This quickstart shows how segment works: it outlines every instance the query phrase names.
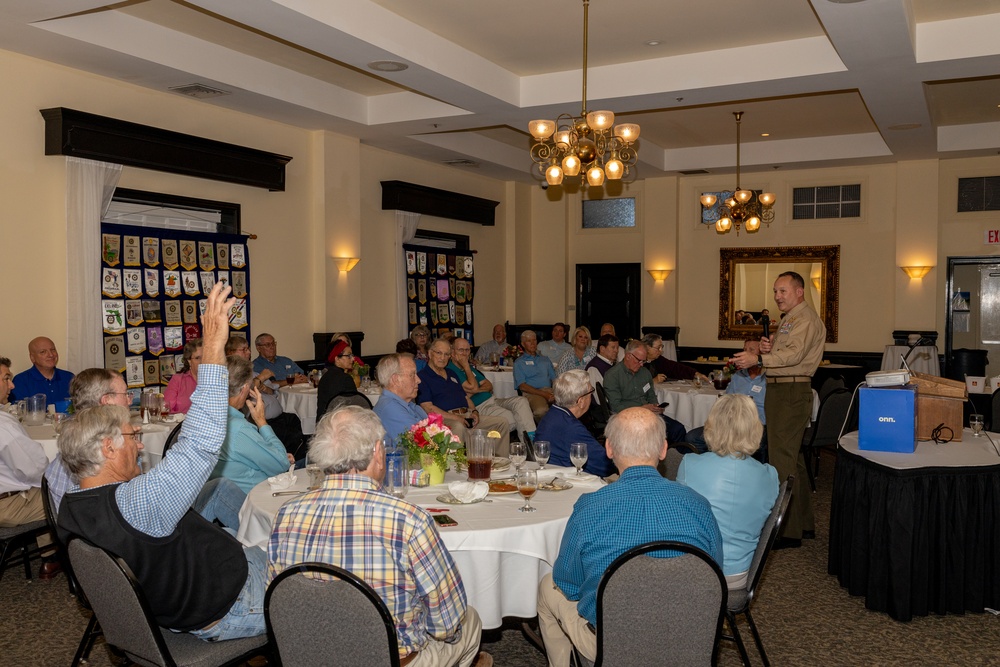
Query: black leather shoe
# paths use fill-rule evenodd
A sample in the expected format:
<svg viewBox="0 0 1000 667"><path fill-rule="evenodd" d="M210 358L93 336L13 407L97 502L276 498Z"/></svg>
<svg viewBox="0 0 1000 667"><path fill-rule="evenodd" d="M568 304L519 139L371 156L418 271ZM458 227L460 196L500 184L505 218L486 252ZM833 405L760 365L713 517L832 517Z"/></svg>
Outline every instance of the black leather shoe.
<svg viewBox="0 0 1000 667"><path fill-rule="evenodd" d="M773 545L772 550L778 550L794 548L800 548L802 543L801 539L782 537Z"/></svg>
<svg viewBox="0 0 1000 667"><path fill-rule="evenodd" d="M802 539L807 540L816 539L816 534L814 530L804 530L802 533Z"/></svg>

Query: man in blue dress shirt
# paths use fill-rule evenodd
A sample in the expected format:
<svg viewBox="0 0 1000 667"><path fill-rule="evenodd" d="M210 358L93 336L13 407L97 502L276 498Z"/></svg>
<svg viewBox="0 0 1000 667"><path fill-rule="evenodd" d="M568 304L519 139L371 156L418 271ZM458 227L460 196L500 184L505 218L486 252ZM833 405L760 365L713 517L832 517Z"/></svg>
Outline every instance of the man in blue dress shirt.
<svg viewBox="0 0 1000 667"><path fill-rule="evenodd" d="M589 660L596 658L596 606L597 588L606 569L621 554L636 546L659 540L681 541L703 550L721 565L723 561L721 533L708 501L690 489L660 476L656 469L657 462L665 457L667 446L664 423L655 413L642 408L629 408L613 416L605 430L607 452L622 474L616 482L579 498L568 521L553 572L543 578L539 585L538 606L539 623L550 667L567 667L573 645Z"/></svg>
<svg viewBox="0 0 1000 667"><path fill-rule="evenodd" d="M47 405L68 399L70 395L70 384L74 376L71 372L57 368L59 357L56 347L52 340L45 337L37 337L28 344L29 359L34 366L14 376L15 387L11 394L11 401L21 400L39 393L45 394Z"/></svg>
<svg viewBox="0 0 1000 667"><path fill-rule="evenodd" d="M536 334L530 330L526 330L521 335L521 342L524 352L514 363L514 384L528 400L536 423L548 412L549 407L555 400L551 387L555 379L555 372L551 361L543 355L539 355L537 351L538 346Z"/></svg>
<svg viewBox="0 0 1000 667"><path fill-rule="evenodd" d="M391 442L395 442L400 434L406 431L414 424L427 418L426 411L414 403L420 382L413 356L407 353L395 353L384 356L378 363L376 371L379 382L383 387L383 393L373 409L380 419Z"/></svg>
<svg viewBox="0 0 1000 667"><path fill-rule="evenodd" d="M276 341L272 335L267 333L261 333L255 339L255 345L259 356L253 361L253 367L255 374L259 374L266 370L272 371L274 381L290 385L304 383L308 381L302 368L295 363L291 358L276 355Z"/></svg>

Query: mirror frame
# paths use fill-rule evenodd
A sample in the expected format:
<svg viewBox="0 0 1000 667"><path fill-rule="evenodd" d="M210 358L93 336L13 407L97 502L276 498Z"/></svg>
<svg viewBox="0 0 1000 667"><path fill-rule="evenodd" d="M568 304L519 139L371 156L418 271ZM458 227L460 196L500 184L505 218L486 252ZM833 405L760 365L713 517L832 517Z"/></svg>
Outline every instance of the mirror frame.
<svg viewBox="0 0 1000 667"><path fill-rule="evenodd" d="M838 338L839 304L839 279L840 245L824 246L761 247L755 248L720 248L720 281L719 340L745 340L754 338L759 335L760 325L734 325L730 323L730 315L733 311L736 264L763 263L778 261L782 263L805 262L819 262L823 264L824 287L821 295L824 311L823 319L827 329L826 342L836 343Z"/></svg>

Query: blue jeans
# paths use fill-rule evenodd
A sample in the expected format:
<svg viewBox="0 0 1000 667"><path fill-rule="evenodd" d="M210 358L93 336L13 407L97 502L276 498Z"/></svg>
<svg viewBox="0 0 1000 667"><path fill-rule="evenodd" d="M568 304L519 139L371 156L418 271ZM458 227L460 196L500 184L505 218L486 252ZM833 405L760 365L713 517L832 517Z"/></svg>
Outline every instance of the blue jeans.
<svg viewBox="0 0 1000 667"><path fill-rule="evenodd" d="M227 478L221 477L207 481L192 506L197 513L210 522L216 519L224 526L238 531L240 523L239 518L239 512L246 498L246 493L237 485Z"/></svg>
<svg viewBox="0 0 1000 667"><path fill-rule="evenodd" d="M267 556L259 547L243 547L248 565L248 576L239 596L226 615L218 623L206 630L197 630L189 633L205 641L218 641L258 636L266 631L263 609L263 605L266 588Z"/></svg>

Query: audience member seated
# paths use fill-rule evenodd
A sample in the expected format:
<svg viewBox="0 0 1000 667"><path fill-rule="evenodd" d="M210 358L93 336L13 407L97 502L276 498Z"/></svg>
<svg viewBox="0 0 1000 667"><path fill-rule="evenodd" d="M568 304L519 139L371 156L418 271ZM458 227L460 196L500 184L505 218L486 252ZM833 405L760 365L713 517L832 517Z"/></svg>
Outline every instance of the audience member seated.
<svg viewBox="0 0 1000 667"><path fill-rule="evenodd" d="M615 413L631 407L640 407L661 416L666 424L668 440L673 443L685 441L686 429L681 423L663 414L663 408L658 406L651 373L645 367L647 351L645 344L637 340L632 340L627 345L622 363L616 364L606 372L604 385L608 398L610 412Z"/></svg>
<svg viewBox="0 0 1000 667"><path fill-rule="evenodd" d="M537 354L537 336L533 331L527 330L521 333L521 342L524 352L514 363L514 385L529 401L536 423L545 415L554 399L551 388L555 378L555 373L552 365L548 358Z"/></svg>
<svg viewBox="0 0 1000 667"><path fill-rule="evenodd" d="M646 334L641 341L647 346L648 356L646 366L653 376L655 382L659 383L669 380L692 380L697 377L708 383L709 378L692 367L667 358L663 354L664 344L661 336L654 334Z"/></svg>
<svg viewBox="0 0 1000 667"><path fill-rule="evenodd" d="M15 388L11 393L10 400L14 401L23 399L40 393L45 394L48 405L69 399L70 393L70 384L74 376L71 372L57 368L59 357L56 347L52 340L45 337L36 337L28 345L28 352L32 367L18 374L13 379Z"/></svg>
<svg viewBox="0 0 1000 667"><path fill-rule="evenodd" d="M748 571L764 524L777 497L779 486L777 471L772 466L760 463L751 457L758 447L763 429L753 401L745 395L726 394L719 399L710 412L705 425L705 437L711 451L707 454L684 456L677 473L677 482L688 486L709 501L722 535L724 560L722 567L731 590L746 587Z"/></svg>
<svg viewBox="0 0 1000 667"><path fill-rule="evenodd" d="M580 326L573 332L573 346L563 354L558 363L556 372L557 376L570 370L579 369L584 369L594 356L594 352L591 346L591 335L589 329L584 326Z"/></svg>
<svg viewBox="0 0 1000 667"><path fill-rule="evenodd" d="M461 381L453 370L448 368L452 350L451 344L442 339L438 339L430 347L428 365L418 373L420 381L417 400L421 408L428 413L440 413L443 417L444 423L462 442L469 443L469 430L479 428L500 433L501 439L494 452L498 456L506 456L509 451L509 436L513 424L498 416L481 415L470 397L466 394Z"/></svg>
<svg viewBox="0 0 1000 667"><path fill-rule="evenodd" d="M655 466L664 458L667 448L663 422L652 413L640 408L631 408L613 416L607 427L607 452L621 472L619 480L596 491L582 495L576 502L563 535L558 557L551 572L540 581L538 597L538 619L550 667L567 667L574 646L586 658L592 661L596 658L596 601L598 585L608 566L620 555L633 547L659 540L681 541L701 549L721 564L723 558L722 539L709 502L690 489L661 477Z"/></svg>
<svg viewBox="0 0 1000 667"><path fill-rule="evenodd" d="M578 442L586 443L588 452L588 459L583 467L584 471L604 478L616 471L604 448L580 421L580 417L589 410L594 390L586 372L574 369L559 376L553 386L555 404L541 420L536 431L535 440L548 441L550 445L550 457L549 461L552 465L569 467L573 465L570 459L570 444Z"/></svg>
<svg viewBox="0 0 1000 667"><path fill-rule="evenodd" d="M747 395L753 400L756 406L761 423L766 426L766 421L764 405L767 383L763 369L759 364L733 373L726 389L727 394ZM704 427L689 430L686 436L686 442L692 445L702 453L708 450L707 444L704 436ZM760 441L760 448L752 455L755 459L763 463L767 463L767 431L764 427ZM749 340L744 343L743 350L755 356L759 355L759 342Z"/></svg>
<svg viewBox="0 0 1000 667"><path fill-rule="evenodd" d="M60 529L79 536L123 558L137 578L157 625L191 633L204 640L223 640L264 634L263 599L266 586L266 555L258 547L244 547L229 533L190 510L214 465L226 434L226 400L227 374L224 351L233 299L226 300L230 288L218 282L209 294L203 318L204 351L197 386L177 443L160 464L144 475L135 462L142 445L130 423L128 409L106 404L80 412L64 426L59 439L59 449L69 469L79 480L79 486L64 497L58 519Z"/></svg>
<svg viewBox="0 0 1000 667"><path fill-rule="evenodd" d="M397 342L395 348L395 352L398 354L410 354L414 359L415 367L418 372L427 366L427 359L416 359L417 349L416 343L408 337Z"/></svg>
<svg viewBox="0 0 1000 667"><path fill-rule="evenodd" d="M224 477L236 483L245 493L249 493L254 486L270 477L286 471L295 460L268 424L264 415L264 404L259 391L253 387L253 369L249 362L241 357L234 355L226 359L229 375L229 403L227 433L215 467L211 474L212 478ZM247 421L242 411L246 405L254 424Z"/></svg>
<svg viewBox="0 0 1000 667"><path fill-rule="evenodd" d="M592 349L596 354L599 338L609 334L616 337L618 340L615 328L612 323L607 322L602 325L598 339L592 343ZM624 347L619 347L617 356L612 360L615 362L619 362L623 360L624 356Z"/></svg>
<svg viewBox="0 0 1000 667"><path fill-rule="evenodd" d="M350 347L353 347L350 337L346 333L338 332L331 337L330 346L330 350L328 354L327 363L331 365L335 363L335 356L333 353L333 348L338 341L342 341ZM362 359L355 355L353 358L354 363L361 366L365 365Z"/></svg>
<svg viewBox="0 0 1000 667"><path fill-rule="evenodd" d="M558 321L552 328L552 336L551 340L547 340L538 344L538 353L549 358L553 365L557 365L564 354L573 348L566 340L568 329L568 325Z"/></svg>
<svg viewBox="0 0 1000 667"><path fill-rule="evenodd" d="M429 345L431 337L430 329L424 325L418 325L410 332L410 338L417 347L417 351L415 357L417 359L426 361L428 359Z"/></svg>
<svg viewBox="0 0 1000 667"><path fill-rule="evenodd" d="M277 355L276 341L272 335L267 333L261 333L255 339L255 346L259 355L253 362L253 371L258 375L269 369L275 382L282 383L289 385L307 383L308 379L302 368L291 359L287 357Z"/></svg>
<svg viewBox="0 0 1000 667"><path fill-rule="evenodd" d="M310 461L318 464L327 474L321 488L286 503L277 513L268 547L268 581L274 579L280 572L301 562L321 562L345 568L369 584L386 605L394 623L401 664L416 667L471 665L477 656L482 625L476 609L468 606L461 576L430 515L422 509L384 492L381 485L386 465L382 439L386 433L375 413L355 406L346 406L327 414L318 425L309 449ZM485 653L481 659L486 665L493 662Z"/></svg>
<svg viewBox="0 0 1000 667"><path fill-rule="evenodd" d="M492 383L477 369L470 362L470 343L463 338L457 338L452 346L452 356L448 368L456 374L465 392L481 415L503 418L508 424L516 426L522 438L534 439L536 425L528 401L522 396L503 398L497 398L492 394L493 388Z"/></svg>
<svg viewBox="0 0 1000 667"><path fill-rule="evenodd" d="M347 395L354 395L358 393L353 376L349 374L353 370L354 358L352 350L349 344L339 340L334 345L329 356L334 360L327 366L318 386L316 424L327 411L331 401L338 396Z"/></svg>
<svg viewBox="0 0 1000 667"><path fill-rule="evenodd" d="M597 345L597 352L586 365L586 369L591 380L595 387L597 382L603 383L605 374L616 362L618 356L619 344L617 337L612 334L604 334L599 339Z"/></svg>
<svg viewBox="0 0 1000 667"><path fill-rule="evenodd" d="M197 385L197 373L202 357L202 339L192 339L185 344L182 352L183 360L183 365L180 371L172 376L164 393L165 403L172 413L187 413L191 406L191 396Z"/></svg>
<svg viewBox="0 0 1000 667"><path fill-rule="evenodd" d="M380 419L391 442L395 443L401 433L405 432L414 424L427 418L427 412L413 401L417 398L420 381L414 359L407 353L397 353L383 356L376 368L377 377L383 388L383 393L373 409Z"/></svg>
<svg viewBox="0 0 1000 667"><path fill-rule="evenodd" d="M481 345L476 353L475 359L480 364L485 364L490 363L491 355L495 353L500 360L502 353L508 344L506 340L506 330L503 324L496 324L493 329L492 335L492 339Z"/></svg>

